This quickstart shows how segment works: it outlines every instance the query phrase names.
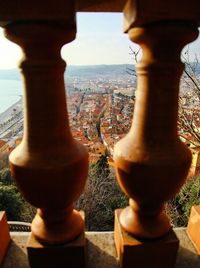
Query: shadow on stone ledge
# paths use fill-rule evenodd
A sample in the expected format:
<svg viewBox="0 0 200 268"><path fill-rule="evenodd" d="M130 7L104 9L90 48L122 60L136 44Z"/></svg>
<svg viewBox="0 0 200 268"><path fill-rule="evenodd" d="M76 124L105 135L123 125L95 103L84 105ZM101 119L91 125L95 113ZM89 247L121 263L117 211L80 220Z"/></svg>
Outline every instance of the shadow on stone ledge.
<svg viewBox="0 0 200 268"><path fill-rule="evenodd" d="M29 266L27 256L25 252L25 246L24 246L17 244L12 240L9 245L9 250L8 250L4 260L4 262L2 266L4 268L13 268L17 266L17 268L29 268Z"/></svg>
<svg viewBox="0 0 200 268"><path fill-rule="evenodd" d="M177 258L176 267L189 268L200 268L200 256L199 256L193 252L181 246L179 248L179 253Z"/></svg>
<svg viewBox="0 0 200 268"><path fill-rule="evenodd" d="M86 257L88 258L87 264L88 264L87 268L113 268L118 267L117 259L116 258L116 254L113 237L113 234L108 232L102 232L100 236L99 234L94 232L95 233L87 233L86 238L87 236L87 252L90 254Z"/></svg>

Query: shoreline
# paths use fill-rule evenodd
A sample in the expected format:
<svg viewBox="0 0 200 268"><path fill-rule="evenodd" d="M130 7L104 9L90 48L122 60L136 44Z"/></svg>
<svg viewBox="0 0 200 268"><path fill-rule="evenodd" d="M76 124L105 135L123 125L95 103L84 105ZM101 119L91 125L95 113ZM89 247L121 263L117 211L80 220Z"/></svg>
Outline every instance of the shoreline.
<svg viewBox="0 0 200 268"><path fill-rule="evenodd" d="M0 114L0 123L2 123L2 122L7 120L13 112L14 109L18 110L20 109L22 110L23 99L22 95L20 95L20 99L4 111L1 113Z"/></svg>

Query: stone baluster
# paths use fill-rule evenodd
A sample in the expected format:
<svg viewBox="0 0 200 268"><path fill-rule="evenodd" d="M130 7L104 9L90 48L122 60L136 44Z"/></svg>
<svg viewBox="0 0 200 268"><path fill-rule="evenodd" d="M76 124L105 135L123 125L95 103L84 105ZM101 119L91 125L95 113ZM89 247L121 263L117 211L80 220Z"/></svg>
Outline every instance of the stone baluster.
<svg viewBox="0 0 200 268"><path fill-rule="evenodd" d="M192 206L190 216L188 221L187 232L187 233L196 249L199 255L200 253L200 205L195 205L197 206Z"/></svg>
<svg viewBox="0 0 200 268"><path fill-rule="evenodd" d="M0 267L2 263L6 253L6 251L8 247L10 240L11 240L9 232L9 229L5 212L1 211L0 212Z"/></svg>
<svg viewBox="0 0 200 268"><path fill-rule="evenodd" d="M71 258L73 251L69 248L69 244L78 239L79 246L76 243L75 248L79 247L82 241L84 245L84 221L80 213L73 209L73 202L78 198L82 191L87 177L88 167L88 154L84 146L73 139L70 130L67 112L64 79L65 62L60 58L60 50L63 45L74 40L76 32L75 22L60 22L28 21L8 24L5 28L5 34L8 39L20 45L24 53L24 57L20 65L24 83L24 133L22 143L10 154L10 164L12 173L20 190L28 202L38 208L37 213L32 223L32 235L28 246L29 252L29 257L32 267L62 267L66 261L72 267L78 267L76 263L82 253L78 252L76 258ZM62 244L68 245L63 250ZM70 252L67 258L67 249Z"/></svg>
<svg viewBox="0 0 200 268"><path fill-rule="evenodd" d="M119 183L122 189L130 198L129 207L122 210L117 210L115 217L115 239L117 251L120 259L121 267L132 267L133 263L137 267L173 267L178 246L178 242L175 236L171 230L171 226L169 220L164 212L164 203L171 198L179 191L185 180L190 166L191 158L191 154L188 148L180 141L177 131L178 99L180 77L183 71L184 65L180 60L180 53L183 47L197 37L198 33L196 25L188 21L159 21L161 22L147 24L140 27L130 27L128 31L130 39L140 45L143 53L142 59L137 65L137 69L138 81L136 93L136 100L133 119L132 126L128 134L120 141L116 145L114 151L114 158L117 177Z"/></svg>

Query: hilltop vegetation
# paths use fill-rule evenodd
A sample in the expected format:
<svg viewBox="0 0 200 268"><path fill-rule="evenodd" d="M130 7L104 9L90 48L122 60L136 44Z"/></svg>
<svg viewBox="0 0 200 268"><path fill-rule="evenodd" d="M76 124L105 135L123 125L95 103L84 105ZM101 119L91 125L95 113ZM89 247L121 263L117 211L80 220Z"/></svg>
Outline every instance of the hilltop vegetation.
<svg viewBox="0 0 200 268"><path fill-rule="evenodd" d="M27 203L21 195L11 175L10 170L7 166L0 171L0 198L1 202L0 203L0 211L5 210L9 221L16 221L31 222L35 213L36 210L28 203Z"/></svg>
<svg viewBox="0 0 200 268"><path fill-rule="evenodd" d="M128 205L128 199L122 192L116 180L113 170L109 168L106 157L102 156L99 161L95 164L90 165L90 169L88 179L84 191L79 199L76 203L76 208L80 210L84 210L86 215L86 229L92 231L108 231L113 230L114 222L114 211L115 209L124 207ZM26 202L21 195L18 190L15 183L12 179L9 168L5 168L0 171L0 210L5 210L9 221L20 221L31 222L34 216L36 209ZM171 220L172 226L177 227L186 226L192 205L198 205L200 202L200 175L195 178L188 180L178 195L172 200L167 203L166 211Z"/></svg>

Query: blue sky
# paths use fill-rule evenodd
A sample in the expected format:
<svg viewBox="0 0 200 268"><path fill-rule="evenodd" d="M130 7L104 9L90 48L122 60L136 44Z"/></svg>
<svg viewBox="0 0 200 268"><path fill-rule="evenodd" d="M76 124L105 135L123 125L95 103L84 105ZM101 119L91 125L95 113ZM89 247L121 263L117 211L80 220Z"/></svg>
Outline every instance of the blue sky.
<svg viewBox="0 0 200 268"><path fill-rule="evenodd" d="M130 55L130 45L133 49L137 49L138 47L130 41L127 35L123 33L123 15L120 13L79 13L77 17L77 27L78 31L76 40L64 46L62 50L62 57L66 60L68 64L79 65L104 64L115 64L132 63L133 61ZM0 33L0 68L15 68L21 57L21 51L18 46L8 41L3 36L2 30ZM200 41L193 43L190 47L191 58L193 58L195 52L200 55Z"/></svg>
<svg viewBox="0 0 200 268"><path fill-rule="evenodd" d="M126 34L123 34L123 18L122 14L112 13L82 13L77 15L77 36L76 40L71 43L63 47L62 54L64 59L70 63L82 65L83 64L110 64L131 63L130 51L129 47L131 44L131 42Z"/></svg>

